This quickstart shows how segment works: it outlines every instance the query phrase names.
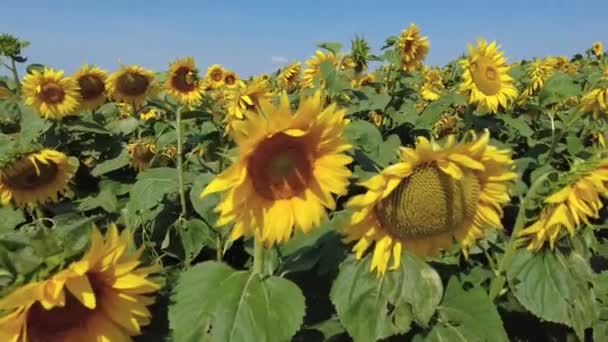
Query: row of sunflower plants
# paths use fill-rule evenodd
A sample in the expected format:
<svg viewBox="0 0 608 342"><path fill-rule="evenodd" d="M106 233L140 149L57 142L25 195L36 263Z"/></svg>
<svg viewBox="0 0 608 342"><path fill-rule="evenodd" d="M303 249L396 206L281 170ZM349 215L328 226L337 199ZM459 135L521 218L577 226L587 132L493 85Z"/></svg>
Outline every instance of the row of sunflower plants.
<svg viewBox="0 0 608 342"><path fill-rule="evenodd" d="M192 57L176 59L166 71L155 72L138 65L121 65L114 73L86 64L71 76L48 65L29 63L23 52L30 44L6 33L0 36L0 53L4 76L0 76L0 341L468 341L608 340L608 215L604 205L608 196L608 57L599 41L582 54L509 62L499 44L478 39L462 56L440 68L424 64L431 43L413 23L374 53L365 38L355 37L348 52L340 43L319 43L317 52L304 63L294 62L272 73L243 78L217 63L201 73Z"/></svg>

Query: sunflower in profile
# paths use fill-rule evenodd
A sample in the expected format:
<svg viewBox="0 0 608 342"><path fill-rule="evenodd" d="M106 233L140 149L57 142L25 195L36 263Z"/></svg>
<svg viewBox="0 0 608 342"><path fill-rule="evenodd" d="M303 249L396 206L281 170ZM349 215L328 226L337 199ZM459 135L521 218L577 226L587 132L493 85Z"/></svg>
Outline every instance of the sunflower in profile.
<svg viewBox="0 0 608 342"><path fill-rule="evenodd" d="M431 68L424 66L423 71L424 81L419 90L422 98L427 101L434 101L440 98L442 93L445 91L445 87L443 83L443 76L441 70L436 68Z"/></svg>
<svg viewBox="0 0 608 342"><path fill-rule="evenodd" d="M120 70L111 74L106 81L106 88L110 96L116 101L128 103L135 107L139 107L143 104L147 97L151 96L154 92L154 86L153 84L155 77L154 73L137 65L133 65L129 66L121 66Z"/></svg>
<svg viewBox="0 0 608 342"><path fill-rule="evenodd" d="M280 96L280 104L262 103L262 115L254 116L242 122L242 130L235 134L239 155L235 163L214 179L202 192L201 197L218 192L225 192L216 209L220 214L218 225L234 224L230 239L234 240L244 235L256 235L268 246L289 240L295 225L304 232L312 231L326 215L325 208L334 209L336 205L332 194L343 195L347 192L348 180L351 174L347 166L353 160L344 152L352 147L344 138L345 110L338 109L335 104L323 107L321 92L316 92L313 96L302 98L298 109L293 115L288 97L285 93Z"/></svg>
<svg viewBox="0 0 608 342"><path fill-rule="evenodd" d="M421 257L431 256L440 250L451 246L454 238L460 242L462 251L467 255L468 247L484 235L484 231L489 227L501 228L502 206L510 200L509 192L511 181L517 177L509 151L499 149L489 144L489 134L487 130L478 138L473 132L471 142L456 143L454 135L449 136L444 147L419 136L415 148L400 148L401 162L383 169L381 173L360 184L368 189L365 194L355 196L346 205L354 211L342 228L346 242L357 241L353 248L358 260L374 244L371 271L376 270L381 276L388 269L396 269L400 266L402 250L406 249Z"/></svg>
<svg viewBox="0 0 608 342"><path fill-rule="evenodd" d="M448 135L459 134L461 129L464 124L462 118L456 113L446 113L436 122L434 124L432 128L432 133L434 138L438 139Z"/></svg>
<svg viewBox="0 0 608 342"><path fill-rule="evenodd" d="M9 162L0 168L0 201L3 205L7 205L12 199L18 206L23 207L28 205L41 204L49 202L56 202L59 195L63 194L67 189L68 184L75 172L76 167L72 164L66 155L58 151L50 149L41 149L41 150L25 154L18 157L14 160Z"/></svg>
<svg viewBox="0 0 608 342"><path fill-rule="evenodd" d="M596 88L585 94L581 99L581 110L586 113L592 113L593 117L597 119L601 117L608 119L608 88Z"/></svg>
<svg viewBox="0 0 608 342"><path fill-rule="evenodd" d="M115 225L111 225L104 240L97 228L93 229L90 248L80 261L74 262L48 279L27 284L0 300L0 309L6 312L5 316L0 318L0 337L5 341L131 341L131 336L141 335L142 327L150 323L151 313L147 307L154 302L152 294L160 289L160 285L147 278L152 274L161 270L160 266L141 267L142 248L131 254L127 254L132 243L127 229L119 233Z"/></svg>
<svg viewBox="0 0 608 342"><path fill-rule="evenodd" d="M463 77L463 82L460 86L461 90L469 97L469 103L473 104L477 103L479 108L490 111L492 113L498 112L499 106L506 108L511 100L517 96L517 91L512 78L509 74L510 69L506 62L502 52L497 51L499 48L495 41L489 44L484 40L479 40L476 47L469 45L469 56L460 62L464 70Z"/></svg>
<svg viewBox="0 0 608 342"><path fill-rule="evenodd" d="M80 110L91 110L97 108L106 102L106 97L105 82L107 78L107 71L103 70L96 66L85 64L72 76L78 82L81 101L80 106Z"/></svg>
<svg viewBox="0 0 608 342"><path fill-rule="evenodd" d="M545 82L553 73L555 69L554 64L554 60L551 59L541 60L538 59L527 65L527 73L530 80L530 85L523 91L522 96L531 96L538 93L542 88Z"/></svg>
<svg viewBox="0 0 608 342"><path fill-rule="evenodd" d="M208 68L206 75L206 79L211 90L212 89L217 89L222 87L225 83L225 76L227 72L225 68L218 64L214 64Z"/></svg>
<svg viewBox="0 0 608 342"><path fill-rule="evenodd" d="M131 159L131 164L134 169L138 172L144 171L146 169L150 166L150 163L156 154L155 142L148 138L141 138L131 143L127 146L128 152Z"/></svg>
<svg viewBox="0 0 608 342"><path fill-rule="evenodd" d="M354 88L362 88L366 86L371 85L375 80L375 74L366 73L365 74L361 74L356 76L352 79L351 84Z"/></svg>
<svg viewBox="0 0 608 342"><path fill-rule="evenodd" d="M430 46L430 44L427 37L420 37L420 29L415 24L411 23L407 29L404 29L396 44L397 51L401 57L401 68L407 72L412 72L422 65L422 63L428 53Z"/></svg>
<svg viewBox="0 0 608 342"><path fill-rule="evenodd" d="M301 74L301 62L297 61L289 65L282 70L279 74L277 78L278 83L280 88L283 90L290 92L294 90L299 86Z"/></svg>
<svg viewBox="0 0 608 342"><path fill-rule="evenodd" d="M181 103L188 106L194 105L200 102L202 98L202 93L204 86L203 82L199 78L198 71L195 65L195 60L191 57L187 57L185 58L179 59L170 65L168 78L165 83L165 89L168 94L176 98Z"/></svg>
<svg viewBox="0 0 608 342"><path fill-rule="evenodd" d="M335 54L331 52L326 53L320 50L317 50L315 56L313 56L305 62L308 67L304 70L304 74L302 82L302 86L306 88L311 88L314 86L314 82L315 78L322 78L321 65L325 62L330 62L333 66L337 66L339 61ZM324 84L324 80L321 79L321 86L325 85Z"/></svg>
<svg viewBox="0 0 608 342"><path fill-rule="evenodd" d="M562 182L563 186L544 200L545 206L540 213L539 218L532 224L520 232L520 243L528 244L528 250L539 250L547 241L552 249L563 231L567 231L572 237L582 224L591 225L589 218L600 218L599 210L603 207L602 199L608 199L608 158L592 160L575 164L574 169L566 174Z"/></svg>
<svg viewBox="0 0 608 342"><path fill-rule="evenodd" d="M44 68L44 70L34 70L25 76L22 85L23 92L26 104L34 107L44 119L59 119L74 114L78 107L80 99L78 82L73 78L64 76L64 72L55 70L50 68Z"/></svg>
<svg viewBox="0 0 608 342"><path fill-rule="evenodd" d="M594 43L592 47L592 53L598 58L600 58L602 56L603 52L603 43L600 41L598 41Z"/></svg>
<svg viewBox="0 0 608 342"><path fill-rule="evenodd" d="M241 83L238 89L228 93L226 97L228 102L227 108L229 115L239 119L239 120L245 118L247 112L256 112L262 103L269 102L271 98L270 87L268 81L262 78L254 79L248 84Z"/></svg>

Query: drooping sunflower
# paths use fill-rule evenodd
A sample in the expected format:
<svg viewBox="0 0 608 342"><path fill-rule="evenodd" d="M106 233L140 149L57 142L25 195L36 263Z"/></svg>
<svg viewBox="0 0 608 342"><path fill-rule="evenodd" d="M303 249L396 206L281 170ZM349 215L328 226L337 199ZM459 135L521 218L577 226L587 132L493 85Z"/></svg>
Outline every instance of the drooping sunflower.
<svg viewBox="0 0 608 342"><path fill-rule="evenodd" d="M422 98L427 101L434 101L440 98L442 93L445 91L445 87L443 83L443 76L441 70L436 68L431 68L424 66L423 71L424 81L420 87L419 91Z"/></svg>
<svg viewBox="0 0 608 342"><path fill-rule="evenodd" d="M523 91L522 96L531 96L538 93L543 86L545 81L553 74L554 70L554 59L548 59L546 60L536 60L531 63L527 65L527 73L530 80L530 85Z"/></svg>
<svg viewBox="0 0 608 342"><path fill-rule="evenodd" d="M601 117L608 119L608 88L596 88L585 94L581 99L581 110L586 113L592 113L593 117L597 119Z"/></svg>
<svg viewBox="0 0 608 342"><path fill-rule="evenodd" d="M235 71L226 71L225 75L224 76L224 83L225 87L229 89L233 89L237 87L238 85L239 78Z"/></svg>
<svg viewBox="0 0 608 342"><path fill-rule="evenodd" d="M365 194L355 196L346 205L354 211L342 228L346 242L357 241L353 248L357 258L361 258L366 250L374 244L371 270L377 270L380 276L388 269L396 269L400 266L402 250L406 249L421 257L429 256L452 245L453 239L459 240L462 251L467 255L468 247L484 235L484 231L489 227L501 228L502 206L510 200L509 192L511 181L517 177L509 152L489 145L489 133L487 129L479 138L472 132L472 141L457 143L453 135L449 136L444 147L419 136L415 148L400 148L401 162L383 169L381 173L360 184L368 189Z"/></svg>
<svg viewBox="0 0 608 342"><path fill-rule="evenodd" d="M401 68L407 72L412 72L422 65L422 63L428 53L430 46L430 44L427 37L420 37L420 29L412 22L409 27L403 30L401 35L395 46L396 46L397 51L401 57Z"/></svg>
<svg viewBox="0 0 608 342"><path fill-rule="evenodd" d="M244 235L256 235L268 246L289 240L295 225L304 232L310 232L326 215L325 208L334 209L336 204L332 194L343 195L347 193L348 179L351 173L347 166L353 159L344 153L352 146L344 138L345 110L338 109L335 104L323 107L321 92L316 92L313 96L302 98L298 108L293 115L286 92L281 95L279 104L262 103L262 114L242 121L242 130L234 134L239 153L236 162L214 179L202 192L202 197L212 193L224 192L223 197L216 209L220 214L218 225L234 224L230 239L234 240Z"/></svg>
<svg viewBox="0 0 608 342"><path fill-rule="evenodd" d="M204 84L199 78L198 70L192 57L184 57L186 58L179 59L170 65L168 78L165 83L165 89L169 95L173 96L181 103L189 106L194 105L200 102L202 98L202 92L204 89Z"/></svg>
<svg viewBox="0 0 608 342"><path fill-rule="evenodd" d="M149 167L150 163L156 154L156 150L154 140L147 138L141 138L131 143L127 146L128 152L131 158L131 165L137 172L141 172Z"/></svg>
<svg viewBox="0 0 608 342"><path fill-rule="evenodd" d="M206 79L210 88L215 89L221 88L225 83L225 76L226 72L227 72L225 68L218 64L214 64L208 68L206 75Z"/></svg>
<svg viewBox="0 0 608 342"><path fill-rule="evenodd" d="M322 63L326 61L337 67L339 61L335 54L331 52L326 53L320 50L317 50L314 56L313 56L305 62L307 67L304 71L304 75L302 81L302 86L306 88L312 88L314 85L314 80L318 77L322 77L321 68ZM324 82L321 78L321 86L323 86Z"/></svg>
<svg viewBox="0 0 608 342"><path fill-rule="evenodd" d="M147 97L151 96L155 91L153 81L154 83L155 76L153 72L145 69L137 65L132 65L130 66L121 66L120 70L111 74L106 81L106 88L110 96L116 101L128 103L135 107L139 107L143 104Z"/></svg>
<svg viewBox="0 0 608 342"><path fill-rule="evenodd" d="M511 100L517 96L517 91L512 78L509 74L510 69L503 55L495 41L489 44L484 40L479 40L476 47L469 45L469 56L460 62L464 69L463 76L463 81L460 86L461 90L469 97L469 103L476 104L483 109L494 113L498 111L499 106L506 108Z"/></svg>
<svg viewBox="0 0 608 342"><path fill-rule="evenodd" d="M567 231L572 237L582 224L590 225L589 218L599 218L599 211L603 206L601 198L608 199L608 158L597 160L592 160L575 165L574 170L566 174L563 187L545 199L545 205L540 214L538 220L520 232L520 243L528 243L528 250L539 250L548 241L551 249L554 247L562 232Z"/></svg>
<svg viewBox="0 0 608 342"><path fill-rule="evenodd" d="M56 202L59 195L63 194L67 189L68 184L75 172L75 167L64 153L50 149L42 149L37 151L25 154L10 162L0 168L0 201L2 205L7 205L12 200L20 207L36 204L43 204L49 202Z"/></svg>
<svg viewBox="0 0 608 342"><path fill-rule="evenodd" d="M142 327L150 323L151 313L147 307L154 302L152 294L160 289L160 285L148 279L149 275L160 270L160 266L140 267L140 258L144 249L142 247L133 254L126 254L131 244L127 229L119 233L115 225L111 225L105 239L97 229L93 228L91 245L83 258L46 280L27 284L0 300L0 309L8 312L5 316L0 318L0 335L3 341L15 341L19 342L34 341L131 341L131 336L141 335Z"/></svg>
<svg viewBox="0 0 608 342"><path fill-rule="evenodd" d="M80 101L79 88L78 84L74 78L70 77L65 77L62 70L55 70L51 68L44 68L42 71L33 69L32 73L26 75L22 83L22 87L25 98L25 103L35 108L43 118L50 119L60 119L67 116L75 114Z"/></svg>
<svg viewBox="0 0 608 342"><path fill-rule="evenodd" d="M600 41L598 41L594 43L592 47L592 53L598 58L600 58L602 56L603 52L603 43Z"/></svg>
<svg viewBox="0 0 608 342"><path fill-rule="evenodd" d="M290 92L294 90L299 86L301 74L301 62L297 61L289 65L282 70L279 74L277 78L278 83L280 88L283 90Z"/></svg>
<svg viewBox="0 0 608 342"><path fill-rule="evenodd" d="M106 95L105 82L107 78L107 71L103 70L96 66L85 64L72 76L78 82L81 101L79 108L83 110L91 109L95 109L97 108L106 102Z"/></svg>
<svg viewBox="0 0 608 342"><path fill-rule="evenodd" d="M271 95L268 81L262 78L257 78L246 84L242 83L239 87L241 89L236 89L228 93L226 99L228 103L227 107L229 115L234 117L240 120L244 118L247 112L256 112L262 103L270 101Z"/></svg>

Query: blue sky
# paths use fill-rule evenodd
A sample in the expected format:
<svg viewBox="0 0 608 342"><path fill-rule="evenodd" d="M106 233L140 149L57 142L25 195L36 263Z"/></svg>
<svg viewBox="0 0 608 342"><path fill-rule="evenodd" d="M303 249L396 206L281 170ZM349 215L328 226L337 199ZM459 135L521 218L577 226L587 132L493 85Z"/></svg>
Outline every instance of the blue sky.
<svg viewBox="0 0 608 342"><path fill-rule="evenodd" d="M608 46L608 1L507 1L359 1L355 0L253 1L143 1L139 0L73 1L6 1L1 5L0 32L9 32L33 43L24 51L30 62L40 63L73 72L83 63L94 63L110 70L117 69L119 60L126 64L136 63L158 70L166 69L169 62L179 57L190 55L195 57L201 69L217 62L245 76L274 70L286 61L303 60L314 54L316 42L337 41L349 45L350 39L359 34L368 39L374 51L378 51L387 36L396 35L411 22L416 22L432 44L427 60L431 64L443 64L465 52L467 42L474 42L478 36L499 41L510 60L553 54L571 55L588 49L594 41L601 40Z"/></svg>

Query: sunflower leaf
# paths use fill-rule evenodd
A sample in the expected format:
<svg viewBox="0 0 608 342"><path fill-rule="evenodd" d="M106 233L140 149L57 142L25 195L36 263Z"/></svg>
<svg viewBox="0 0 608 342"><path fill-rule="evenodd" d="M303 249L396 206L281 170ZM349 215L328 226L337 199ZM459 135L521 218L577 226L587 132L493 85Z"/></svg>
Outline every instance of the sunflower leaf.
<svg viewBox="0 0 608 342"><path fill-rule="evenodd" d="M129 157L128 153L126 149L123 149L119 155L112 159L105 160L105 161L100 163L91 171L91 175L97 177L110 172L117 170L126 166L129 164Z"/></svg>
<svg viewBox="0 0 608 342"><path fill-rule="evenodd" d="M169 317L173 338L175 342L202 341L220 342L229 341L233 342L244 341L288 341L301 326L305 310L304 298L299 288L288 280L277 277L265 277L245 271L237 271L224 264L216 262L206 262L197 265L182 273L172 296L172 303L169 309Z"/></svg>

